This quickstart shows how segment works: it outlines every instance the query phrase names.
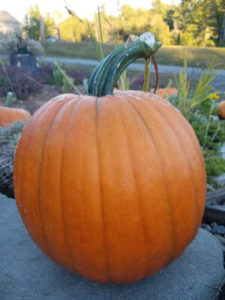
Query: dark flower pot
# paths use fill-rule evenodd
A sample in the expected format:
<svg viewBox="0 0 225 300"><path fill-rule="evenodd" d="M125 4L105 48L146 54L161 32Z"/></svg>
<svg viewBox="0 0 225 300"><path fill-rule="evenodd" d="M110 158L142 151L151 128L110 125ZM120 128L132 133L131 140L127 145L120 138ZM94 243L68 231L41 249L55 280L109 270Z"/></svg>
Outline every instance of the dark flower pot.
<svg viewBox="0 0 225 300"><path fill-rule="evenodd" d="M12 66L17 66L18 62L18 55L13 53L14 54L10 54L9 56L10 64Z"/></svg>
<svg viewBox="0 0 225 300"><path fill-rule="evenodd" d="M26 72L32 75L37 75L39 71L39 69L37 65L37 61L35 56L30 54L19 54L18 57L19 62L22 69Z"/></svg>

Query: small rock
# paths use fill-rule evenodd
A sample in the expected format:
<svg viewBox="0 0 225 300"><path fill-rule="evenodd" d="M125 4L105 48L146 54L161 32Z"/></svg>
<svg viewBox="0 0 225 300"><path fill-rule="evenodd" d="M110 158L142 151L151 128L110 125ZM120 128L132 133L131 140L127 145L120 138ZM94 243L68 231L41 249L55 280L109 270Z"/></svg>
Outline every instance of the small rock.
<svg viewBox="0 0 225 300"><path fill-rule="evenodd" d="M212 222L211 225L212 226L216 226L219 225L215 222Z"/></svg>
<svg viewBox="0 0 225 300"><path fill-rule="evenodd" d="M215 225L211 227L211 233L215 234L224 235L225 233L225 226L221 225Z"/></svg>
<svg viewBox="0 0 225 300"><path fill-rule="evenodd" d="M202 225L201 223L201 228L202 228L210 232L211 232L211 226L208 224L203 223Z"/></svg>

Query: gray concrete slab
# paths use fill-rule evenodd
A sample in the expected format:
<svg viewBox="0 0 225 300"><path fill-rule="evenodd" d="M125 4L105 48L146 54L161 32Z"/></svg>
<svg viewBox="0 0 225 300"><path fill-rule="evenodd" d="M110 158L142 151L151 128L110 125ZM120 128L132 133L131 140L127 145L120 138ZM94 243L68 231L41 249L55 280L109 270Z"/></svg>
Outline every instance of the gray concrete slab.
<svg viewBox="0 0 225 300"><path fill-rule="evenodd" d="M132 284L115 285L113 284L101 284L91 281L72 273L57 265L44 255L32 241L28 235L22 223L15 204L15 201L0 194L0 300L24 300L28 299L37 300L41 299L62 300L78 299L85 300L160 300L211 300L217 289L224 275L222 250L218 241L213 235L202 229L200 229L197 236L184 253L179 259L153 276Z"/></svg>

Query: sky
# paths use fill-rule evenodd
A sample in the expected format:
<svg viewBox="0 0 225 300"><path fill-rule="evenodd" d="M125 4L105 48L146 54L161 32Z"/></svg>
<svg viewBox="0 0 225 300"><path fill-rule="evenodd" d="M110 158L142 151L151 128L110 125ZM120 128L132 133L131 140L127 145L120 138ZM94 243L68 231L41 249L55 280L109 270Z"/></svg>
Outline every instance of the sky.
<svg viewBox="0 0 225 300"><path fill-rule="evenodd" d="M80 18L87 18L91 20L98 6L105 3L106 13L115 15L118 11L118 1L121 7L124 4L128 4L134 8L143 7L141 8L150 9L151 7L151 0L90 0L66 0L66 3L69 4ZM27 10L33 5L37 3L40 9L42 14L48 13L53 14L55 10L62 12L65 18L68 15L64 7L65 3L65 0L54 0L54 2L50 0L18 0L20 1L12 0L5 0L4 3L1 0L0 10L6 10L19 21L22 22ZM179 0L163 0L163 2L170 4L175 3L175 4L179 3Z"/></svg>

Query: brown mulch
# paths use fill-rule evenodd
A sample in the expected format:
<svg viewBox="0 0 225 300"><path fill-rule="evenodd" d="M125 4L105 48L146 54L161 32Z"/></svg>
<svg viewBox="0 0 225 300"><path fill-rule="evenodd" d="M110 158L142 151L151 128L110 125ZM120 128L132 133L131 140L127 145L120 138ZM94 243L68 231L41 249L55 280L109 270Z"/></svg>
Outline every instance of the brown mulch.
<svg viewBox="0 0 225 300"><path fill-rule="evenodd" d="M32 114L41 106L46 102L51 99L58 95L63 94L62 93L59 88L53 85L50 85L44 84L43 87L38 94L31 94L27 100L18 99L14 104L13 102L13 107L26 109L28 111ZM0 105L5 105L6 103L6 97L0 97ZM82 87L81 86L77 86L77 88L81 91L82 91ZM76 92L71 92L74 93Z"/></svg>

